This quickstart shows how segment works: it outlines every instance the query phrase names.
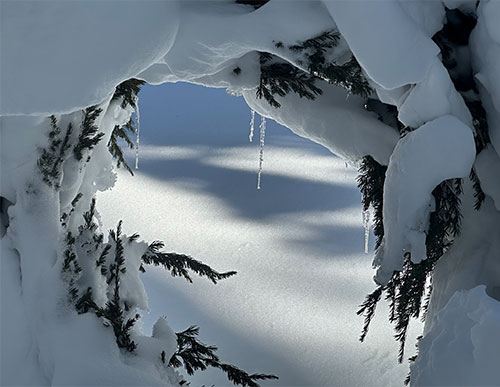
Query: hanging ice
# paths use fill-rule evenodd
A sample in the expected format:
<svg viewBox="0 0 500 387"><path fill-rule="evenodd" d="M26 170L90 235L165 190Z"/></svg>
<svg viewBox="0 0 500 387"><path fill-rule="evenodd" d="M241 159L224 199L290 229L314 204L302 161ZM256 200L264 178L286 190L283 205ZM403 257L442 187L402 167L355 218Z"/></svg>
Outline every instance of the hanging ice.
<svg viewBox="0 0 500 387"><path fill-rule="evenodd" d="M364 253L367 254L369 249L369 243L370 223L370 212L368 208L367 210L363 211L363 224L365 233L364 234Z"/></svg>
<svg viewBox="0 0 500 387"><path fill-rule="evenodd" d="M257 184L257 189L260 190L261 188L261 178L263 159L264 143L265 139L266 123L266 118L263 116L261 116L261 122L259 126L260 132L260 145L259 162L259 166Z"/></svg>
<svg viewBox="0 0 500 387"><path fill-rule="evenodd" d="M252 108L251 112L250 129L249 137L249 141L251 142L253 141L254 131L255 116L255 112Z"/></svg>
<svg viewBox="0 0 500 387"><path fill-rule="evenodd" d="M140 113L138 99L137 97L135 102L136 112L136 136L135 157L135 170L139 169L139 154L140 134Z"/></svg>

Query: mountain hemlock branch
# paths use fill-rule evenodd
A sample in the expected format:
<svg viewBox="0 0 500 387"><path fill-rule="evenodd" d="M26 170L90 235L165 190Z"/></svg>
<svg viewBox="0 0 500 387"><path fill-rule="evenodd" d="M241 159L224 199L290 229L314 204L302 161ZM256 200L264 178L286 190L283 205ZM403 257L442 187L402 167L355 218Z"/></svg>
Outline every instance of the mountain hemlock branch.
<svg viewBox="0 0 500 387"><path fill-rule="evenodd" d="M131 117L127 123L123 125L116 125L113 130L108 145L109 151L115 160L119 169L122 165L132 176L134 175L133 171L126 161L122 150L119 144L119 139L123 140L130 149L133 149L135 145L128 135L136 134L136 124ZM117 100L121 99L121 106L123 110L128 106L136 108L138 94L140 91L141 86L145 84L145 81L132 78L119 84L116 88L112 100Z"/></svg>
<svg viewBox="0 0 500 387"><path fill-rule="evenodd" d="M79 133L78 141L73 150L75 158L80 161L83 157L84 151L88 151L92 150L94 146L98 144L104 135L104 133L97 133L99 129L95 122L98 117L102 112L102 109L96 106L92 106L84 110L83 115L80 134ZM87 163L90 159L90 154L87 158Z"/></svg>
<svg viewBox="0 0 500 387"><path fill-rule="evenodd" d="M173 367L178 368L183 365L189 375L193 375L195 371L199 370L203 371L210 367L218 368L225 372L229 381L237 385L252 387L258 387L257 380L279 379L275 375L265 374L250 374L230 364L221 363L219 358L215 353L218 347L205 345L197 339L199 332L199 327L192 326L181 332L176 333L178 348L169 361L169 365Z"/></svg>
<svg viewBox="0 0 500 387"><path fill-rule="evenodd" d="M62 167L67 155L69 149L71 148L70 139L72 132L72 123L68 124L64 135L61 139L62 132L59 126L58 126L56 117L53 114L50 118L51 122L51 129L48 135L49 141L49 148L42 148L42 153L37 162L38 167L42 175L43 181L48 185L55 188L56 190L60 189L62 174Z"/></svg>
<svg viewBox="0 0 500 387"><path fill-rule="evenodd" d="M277 49L286 49L298 55L297 63L308 68L306 72L268 53L260 52L261 73L259 86L256 92L257 98L265 98L270 105L278 109L282 105L273 97L277 95L283 97L292 91L302 98L313 100L318 96L322 95L323 91L316 83L320 79L340 86L348 90L352 93L366 98L371 94L372 90L362 73L361 69L354 56L344 64L339 65L326 59L326 54L337 46L340 36L336 31L326 31L321 34L305 41L287 47L280 41L274 43Z"/></svg>

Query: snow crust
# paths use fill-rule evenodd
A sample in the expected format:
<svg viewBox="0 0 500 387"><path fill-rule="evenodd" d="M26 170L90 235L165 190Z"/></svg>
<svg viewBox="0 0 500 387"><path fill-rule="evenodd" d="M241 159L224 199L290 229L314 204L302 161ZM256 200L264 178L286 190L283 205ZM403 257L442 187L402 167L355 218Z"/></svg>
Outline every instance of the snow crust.
<svg viewBox="0 0 500 387"><path fill-rule="evenodd" d="M384 236L382 244L376 253L374 264L378 268L375 280L382 285L391 278L393 271L402 269L404 254L408 252L415 264L426 258L425 240L429 214L433 207L432 191L441 182L448 179L468 176L475 157L475 146L471 129L455 117L448 115L426 123L418 129L409 133L398 142L389 161L384 188L384 206L383 210Z"/></svg>

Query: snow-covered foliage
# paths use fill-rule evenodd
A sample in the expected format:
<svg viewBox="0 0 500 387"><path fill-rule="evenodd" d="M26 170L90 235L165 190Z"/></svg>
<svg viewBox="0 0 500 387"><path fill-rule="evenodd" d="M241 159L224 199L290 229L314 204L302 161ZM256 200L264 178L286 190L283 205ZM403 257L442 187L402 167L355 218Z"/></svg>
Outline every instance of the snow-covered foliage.
<svg viewBox="0 0 500 387"><path fill-rule="evenodd" d="M139 241L137 235L123 236L119 227L104 237L94 205L94 193L112 188L116 178L109 146L135 110L139 119L138 103L116 94L117 86L132 78L154 84L183 81L227 89L230 94L243 95L251 109L262 116L261 143L263 147L266 117L274 119L299 135L319 143L354 164L373 165L359 171L384 171L376 178L360 178L365 208L373 205L378 240L375 258L377 289L363 305L368 324L383 291L388 295L399 342L404 343L409 318L418 317L429 280L433 290L419 359L413 364L414 384L462 382L444 359L453 356L466 365L473 384L485 384L498 379L490 360L500 358L499 347L484 339L497 333L500 292L498 252L500 236L499 187L500 119L500 4L497 0L389 1L378 2L334 1L262 1L257 8L249 1L224 1L64 2L1 2L0 87L1 141L0 167L2 286L2 384L179 384L181 378L167 361L182 347L199 345L192 330L174 336L166 321L159 321L152 337L145 337L135 325L137 310L148 310L147 297L139 275L144 264L157 264L188 280L187 268L216 281L225 277L189 257L162 253L159 245ZM204 365L215 365L227 372L230 380L246 384L270 375L242 375L208 353ZM13 365L28 357L32 359L29 369L17 374ZM445 333L452 326L461 342ZM489 372L478 371L484 363Z"/></svg>

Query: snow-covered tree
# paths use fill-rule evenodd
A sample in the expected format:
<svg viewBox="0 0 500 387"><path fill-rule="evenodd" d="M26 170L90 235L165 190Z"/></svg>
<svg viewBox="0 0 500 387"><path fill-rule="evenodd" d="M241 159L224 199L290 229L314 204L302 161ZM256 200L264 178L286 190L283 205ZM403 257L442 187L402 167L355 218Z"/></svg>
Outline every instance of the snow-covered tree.
<svg viewBox="0 0 500 387"><path fill-rule="evenodd" d="M364 338L378 301L384 297L390 303L389 321L394 324L402 362L409 319L425 317L426 325L411 367L411 384L496 384L500 378L498 367L500 315L500 177L500 2L495 0L375 1L326 1L230 0L222 1L67 2L2 2L0 59L1 151L1 223L2 289L2 372L2 382L69 384L183 384L174 368L184 364L188 373L211 365L224 370L232 382L248 385L272 375L250 374L220 362L213 349L196 340L197 328L175 334L162 318L148 338L135 328L137 309L148 310L147 299L139 274L149 264L160 265L175 275L190 280L189 270L206 277L214 283L235 273L219 273L191 257L163 252L161 242L141 242L138 235L122 236L121 223L105 237L100 228L94 193L110 188L116 179L113 160L131 170L123 158L117 139L128 141L135 128L132 118L140 85L182 81L227 89L229 94L242 95L251 109L322 145L358 167L364 210L372 209L377 240L374 262L376 289L362 302L360 313L365 317ZM29 355L35 365L16 381L8 371L12 365Z"/></svg>

